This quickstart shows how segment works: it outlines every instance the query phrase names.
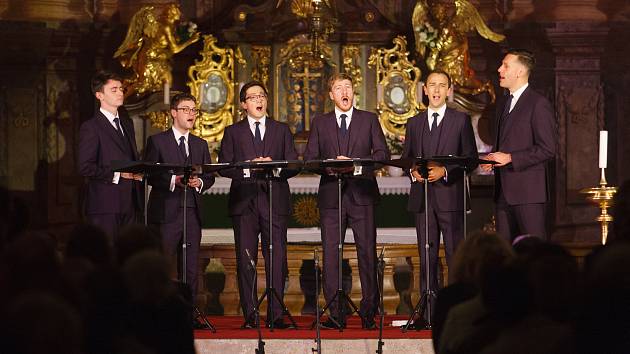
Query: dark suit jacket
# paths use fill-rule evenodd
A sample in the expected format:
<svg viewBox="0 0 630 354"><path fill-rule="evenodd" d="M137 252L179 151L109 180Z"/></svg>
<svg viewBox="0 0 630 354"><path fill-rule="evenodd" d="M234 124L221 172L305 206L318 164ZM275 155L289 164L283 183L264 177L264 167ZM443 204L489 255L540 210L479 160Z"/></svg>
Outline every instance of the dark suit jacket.
<svg viewBox="0 0 630 354"><path fill-rule="evenodd" d="M473 130L469 116L453 109L447 108L444 116L440 124L440 135L436 156L452 155L477 158L478 154ZM463 170L462 166L445 165L448 173L447 182L443 179L430 184L428 188L433 189L435 198L430 198L430 202L438 211L463 211ZM406 136L402 157L431 157L422 155L422 137L425 129L429 128L426 110L407 121ZM419 182L413 182L411 186L408 204L408 210L416 213L424 211L424 185ZM477 167L477 163L471 163L466 166L468 172L472 172Z"/></svg>
<svg viewBox="0 0 630 354"><path fill-rule="evenodd" d="M536 203L545 203L548 199L548 194L545 162L553 158L556 152L557 136L555 119L551 105L547 99L528 86L518 100L512 111L501 125L500 132L497 132L493 150L511 154L513 162L506 166L495 169L495 197L498 196L498 184L496 179L500 179L500 184L504 197L509 205L514 205ZM506 97L498 102L495 118L498 124L505 105Z"/></svg>
<svg viewBox="0 0 630 354"><path fill-rule="evenodd" d="M173 130L168 130L148 137L144 161L178 164L183 165L190 164L194 165L207 164L211 162L208 146L206 141L191 134L188 135L189 154L188 161L181 155ZM177 187L171 192L169 188L172 176L169 172L156 175L149 176L149 183L152 187L148 203L148 219L150 223L165 223L174 222L175 218L179 215L178 210L182 205L183 199L183 188ZM194 198L198 217L201 221L201 193L213 185L215 178L210 174L203 174L199 177L203 180L202 190L198 192L190 187L187 192L187 198Z"/></svg>
<svg viewBox="0 0 630 354"><path fill-rule="evenodd" d="M247 119L243 119L226 128L221 143L219 158L220 163L235 163L255 159L256 157L252 133ZM274 160L297 160L298 156L294 144L293 137L288 126L284 123L279 122L267 117L265 131L263 139L263 157L270 157ZM249 205L251 199L257 196L260 181L253 177L243 178L243 170L239 168L232 168L221 171L221 175L232 179L228 204L230 215L242 215ZM287 179L297 174L299 171L283 170L279 179L273 179L273 199L274 211L281 215L291 215L290 192Z"/></svg>
<svg viewBox="0 0 630 354"><path fill-rule="evenodd" d="M87 187L85 209L86 214L116 214L125 211L129 208L121 207L122 200L133 200L135 210L141 210L143 203L142 187L139 182L120 179L118 184L112 183L114 173L111 166L112 161L129 161L130 157L125 151L124 143L117 134L119 134L103 114L98 109L93 118L82 123L79 134L78 159L78 167L80 175L87 178ZM120 123L125 133L125 137L131 146L133 161L138 160L138 156L133 123L124 110L119 110ZM129 194L133 194L130 199Z"/></svg>
<svg viewBox="0 0 630 354"><path fill-rule="evenodd" d="M382 160L389 159L390 155L381 126L376 115L366 111L359 110L354 108L349 129L348 157L357 158L371 158L375 160ZM335 159L340 154L337 136L338 127L334 111L325 114L316 116L312 121L310 134L304 156L304 160L325 159ZM350 193L357 205L373 205L378 202L380 195L377 183L372 171L364 168L364 176L347 178L343 193ZM323 174L320 179L318 198L318 207L323 208L338 208L337 181L336 177Z"/></svg>

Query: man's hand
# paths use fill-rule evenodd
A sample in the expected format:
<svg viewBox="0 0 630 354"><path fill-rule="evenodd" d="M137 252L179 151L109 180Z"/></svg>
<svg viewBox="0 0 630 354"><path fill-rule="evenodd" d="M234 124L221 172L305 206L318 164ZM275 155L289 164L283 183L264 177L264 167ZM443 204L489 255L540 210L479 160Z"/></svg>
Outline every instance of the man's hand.
<svg viewBox="0 0 630 354"><path fill-rule="evenodd" d="M200 188L201 186L201 179L197 176L193 176L191 177L190 177L188 182L188 186L192 188Z"/></svg>
<svg viewBox="0 0 630 354"><path fill-rule="evenodd" d="M175 185L182 188L184 187L183 182L182 184L183 175L177 175L175 178Z"/></svg>
<svg viewBox="0 0 630 354"><path fill-rule="evenodd" d="M252 160L253 161L272 161L272 158L270 157L258 157Z"/></svg>
<svg viewBox="0 0 630 354"><path fill-rule="evenodd" d="M123 172L123 173L120 174L121 178L129 179L133 180L142 181L143 179L143 175L142 173L138 173L136 174Z"/></svg>
<svg viewBox="0 0 630 354"><path fill-rule="evenodd" d="M497 164L493 166L498 167L502 167L512 162L511 155L512 154L500 152L494 152L496 153L491 153L486 156L486 159L489 160L497 162Z"/></svg>
<svg viewBox="0 0 630 354"><path fill-rule="evenodd" d="M419 182L423 182L424 180L421 175L417 168L411 172L412 176Z"/></svg>
<svg viewBox="0 0 630 354"><path fill-rule="evenodd" d="M428 180L429 182L433 182L437 181L441 179L446 175L446 171L445 167L439 164L433 163L429 163L428 166Z"/></svg>

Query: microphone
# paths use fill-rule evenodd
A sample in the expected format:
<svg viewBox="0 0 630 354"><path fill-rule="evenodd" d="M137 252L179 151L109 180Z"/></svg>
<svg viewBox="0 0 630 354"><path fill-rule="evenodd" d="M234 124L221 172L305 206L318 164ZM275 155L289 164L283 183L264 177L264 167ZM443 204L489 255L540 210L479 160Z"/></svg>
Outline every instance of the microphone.
<svg viewBox="0 0 630 354"><path fill-rule="evenodd" d="M254 270L256 268L255 263L248 249L245 249L246 254L249 260L251 266Z"/></svg>

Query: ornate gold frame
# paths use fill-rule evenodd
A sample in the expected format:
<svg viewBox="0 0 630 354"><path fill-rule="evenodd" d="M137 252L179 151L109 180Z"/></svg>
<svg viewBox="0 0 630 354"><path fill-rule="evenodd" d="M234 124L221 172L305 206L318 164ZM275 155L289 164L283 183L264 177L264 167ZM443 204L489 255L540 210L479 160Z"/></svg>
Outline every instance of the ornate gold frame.
<svg viewBox="0 0 630 354"><path fill-rule="evenodd" d="M319 68L326 65L334 69L338 66L333 61L332 48L325 42L321 43L320 54L317 56L313 55L311 44L307 36L302 34L294 37L289 40L284 48L281 48L279 52L279 60L275 67L274 74L274 117L280 117L280 100L285 98L279 93L283 91L279 88L281 84L287 84L282 82L281 75L282 67L286 65L292 68L297 68L302 67L304 71L295 74L295 76L302 75L307 79L310 73L309 68ZM305 131L308 131L310 127L310 111L306 108L304 117L305 125ZM309 97L308 86L306 84L304 94L305 97ZM296 136L299 141L303 140L305 136Z"/></svg>
<svg viewBox="0 0 630 354"><path fill-rule="evenodd" d="M223 105L212 112L201 110L192 133L210 142L216 142L222 139L225 127L232 124L236 109L234 102L235 91L237 84L235 77L236 62L245 68L246 63L239 49L225 48L220 48L216 46L217 39L212 35L204 35L204 46L201 52L202 57L201 61L196 60L194 65L188 68L189 83L190 93L197 99L197 107L201 109L204 98L203 85L207 84L212 76L220 78L222 84L225 88L225 97L220 98Z"/></svg>
<svg viewBox="0 0 630 354"><path fill-rule="evenodd" d="M427 107L417 100L417 88L422 72L408 60L407 41L402 35L393 39L394 47L390 49L382 48L372 48L368 63L369 67L376 67L376 83L379 91L383 92L377 99L377 109L382 126L386 133L395 136L405 136L406 121ZM394 104L389 89L392 88L404 92L404 101L399 104Z"/></svg>

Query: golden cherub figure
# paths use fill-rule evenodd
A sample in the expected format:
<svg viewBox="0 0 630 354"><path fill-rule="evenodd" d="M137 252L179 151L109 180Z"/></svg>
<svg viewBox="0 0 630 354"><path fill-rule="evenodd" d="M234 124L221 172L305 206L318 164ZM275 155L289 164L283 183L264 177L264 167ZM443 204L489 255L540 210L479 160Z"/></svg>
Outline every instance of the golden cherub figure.
<svg viewBox="0 0 630 354"><path fill-rule="evenodd" d="M159 91L163 89L165 82L172 86L171 60L172 56L180 52L193 43L199 40L199 32L193 31L187 40L180 43L175 35L176 29L176 23L181 19L181 13L178 4L168 4L163 10L162 16L158 19L155 14L155 6L144 6L132 17L126 37L115 53L113 58L118 58L122 66L133 70L134 76L124 82L128 88L125 94L125 98L132 95L141 96L147 93Z"/></svg>
<svg viewBox="0 0 630 354"><path fill-rule="evenodd" d="M412 16L412 23L414 31L416 48L420 56L425 59L427 66L430 70L441 70L449 74L455 86L456 91L465 95L476 95L486 91L494 103L495 97L494 87L488 82L482 82L475 78L475 73L469 66L469 51L467 33L475 31L483 37L494 42L504 41L505 36L494 32L488 28L480 14L468 0L419 0L416 4Z"/></svg>

